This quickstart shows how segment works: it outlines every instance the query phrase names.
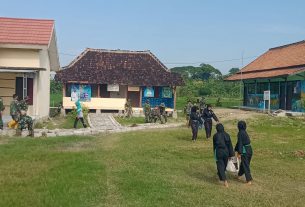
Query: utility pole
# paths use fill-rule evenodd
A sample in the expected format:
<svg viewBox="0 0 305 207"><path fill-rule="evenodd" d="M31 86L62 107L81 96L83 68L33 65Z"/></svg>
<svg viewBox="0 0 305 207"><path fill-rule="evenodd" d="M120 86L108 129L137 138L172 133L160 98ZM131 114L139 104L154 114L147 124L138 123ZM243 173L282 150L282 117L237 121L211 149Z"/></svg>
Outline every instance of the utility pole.
<svg viewBox="0 0 305 207"><path fill-rule="evenodd" d="M241 103L241 107L243 104L243 95L242 97L243 91L243 87L242 87L243 85L243 81L242 72L241 68L242 69L244 65L244 60L243 62L244 56L244 50L242 50L241 57L241 62L240 77L240 99L242 100Z"/></svg>

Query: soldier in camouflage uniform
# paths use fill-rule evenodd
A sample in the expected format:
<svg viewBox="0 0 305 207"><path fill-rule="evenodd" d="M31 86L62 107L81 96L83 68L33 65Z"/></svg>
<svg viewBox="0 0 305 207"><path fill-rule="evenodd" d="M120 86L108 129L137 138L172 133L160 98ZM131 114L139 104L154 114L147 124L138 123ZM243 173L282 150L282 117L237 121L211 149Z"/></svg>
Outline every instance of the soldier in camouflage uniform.
<svg viewBox="0 0 305 207"><path fill-rule="evenodd" d="M147 123L151 122L151 118L150 120L151 114L151 107L149 101L150 100L146 100L146 102L144 106L145 121Z"/></svg>
<svg viewBox="0 0 305 207"><path fill-rule="evenodd" d="M205 99L203 96L200 100L199 105L200 114L202 114L205 107L206 107Z"/></svg>
<svg viewBox="0 0 305 207"><path fill-rule="evenodd" d="M128 119L129 118L132 116L132 110L131 101L132 100L128 99L125 104L125 115Z"/></svg>
<svg viewBox="0 0 305 207"><path fill-rule="evenodd" d="M28 101L28 97L25 97L25 99L20 101L19 106L19 111L20 117L18 123L18 128L16 134L18 136L20 136L22 131L22 130L27 128L29 131L29 136L34 136L33 125L33 121L31 117L27 115L28 106L27 101Z"/></svg>
<svg viewBox="0 0 305 207"><path fill-rule="evenodd" d="M15 93L13 96L13 100L10 104L10 114L12 118L15 122L18 122L19 118L19 106L18 97Z"/></svg>
<svg viewBox="0 0 305 207"><path fill-rule="evenodd" d="M161 103L159 107L160 114L160 118L159 119L161 120L161 124L168 122L167 121L166 109L165 111L166 107L164 103Z"/></svg>
<svg viewBox="0 0 305 207"><path fill-rule="evenodd" d="M4 110L5 109L2 97L0 97L0 129L3 130L3 126L2 113Z"/></svg>
<svg viewBox="0 0 305 207"><path fill-rule="evenodd" d="M188 102L186 106L185 107L186 115L187 127L189 124L190 117L191 111L192 106L193 108L193 104L192 103L189 99Z"/></svg>

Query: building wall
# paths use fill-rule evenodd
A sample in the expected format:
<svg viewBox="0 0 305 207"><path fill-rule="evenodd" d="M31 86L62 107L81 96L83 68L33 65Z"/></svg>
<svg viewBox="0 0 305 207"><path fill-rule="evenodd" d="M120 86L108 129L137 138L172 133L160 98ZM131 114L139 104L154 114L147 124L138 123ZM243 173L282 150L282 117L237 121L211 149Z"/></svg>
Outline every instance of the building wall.
<svg viewBox="0 0 305 207"><path fill-rule="evenodd" d="M22 49L1 48L0 48L0 66L13 67L40 67L39 52L38 50Z"/></svg>
<svg viewBox="0 0 305 207"><path fill-rule="evenodd" d="M120 85L119 88L119 92L110 92L110 98L127 98L127 86L123 85Z"/></svg>
<svg viewBox="0 0 305 207"><path fill-rule="evenodd" d="M301 81L299 80L297 81L287 81L289 82L282 81L270 82L270 86L268 82L248 83L244 84L244 105L249 107L253 107L263 109L264 107L263 92L270 89L271 95L270 108L274 110L283 109L301 112L305 112L305 80Z"/></svg>
<svg viewBox="0 0 305 207"><path fill-rule="evenodd" d="M159 106L162 103L164 103L167 108L174 108L174 94L172 94L172 98L163 98L163 87L154 87L155 89L155 97L145 97L144 95L145 87L142 87L142 106L144 106L147 99L148 100L149 100L151 107Z"/></svg>
<svg viewBox="0 0 305 207"><path fill-rule="evenodd" d="M40 62L39 67L45 68L47 70L45 71L41 71L35 75L37 75L36 81L34 81L34 94L35 94L36 91L36 96L34 95L33 104L36 106L34 113L39 118L43 118L48 117L49 113L50 101L50 63L49 58L48 51L44 49L45 50L40 50L39 54Z"/></svg>

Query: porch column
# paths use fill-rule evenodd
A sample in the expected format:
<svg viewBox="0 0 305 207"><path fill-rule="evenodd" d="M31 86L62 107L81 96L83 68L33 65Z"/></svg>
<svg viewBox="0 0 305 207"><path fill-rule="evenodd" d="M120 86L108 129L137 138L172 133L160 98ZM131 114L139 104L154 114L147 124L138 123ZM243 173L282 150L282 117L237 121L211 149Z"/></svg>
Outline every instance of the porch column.
<svg viewBox="0 0 305 207"><path fill-rule="evenodd" d="M97 84L98 91L97 89L98 92L96 93L98 93L97 97L100 98L101 97L100 92L100 84Z"/></svg>
<svg viewBox="0 0 305 207"><path fill-rule="evenodd" d="M63 97L66 97L66 84L64 82L62 89Z"/></svg>
<svg viewBox="0 0 305 207"><path fill-rule="evenodd" d="M140 101L139 105L141 109L142 107L142 88L143 87L139 86L140 90L140 98L139 103Z"/></svg>
<svg viewBox="0 0 305 207"><path fill-rule="evenodd" d="M176 87L173 87L174 97L174 110L176 110Z"/></svg>

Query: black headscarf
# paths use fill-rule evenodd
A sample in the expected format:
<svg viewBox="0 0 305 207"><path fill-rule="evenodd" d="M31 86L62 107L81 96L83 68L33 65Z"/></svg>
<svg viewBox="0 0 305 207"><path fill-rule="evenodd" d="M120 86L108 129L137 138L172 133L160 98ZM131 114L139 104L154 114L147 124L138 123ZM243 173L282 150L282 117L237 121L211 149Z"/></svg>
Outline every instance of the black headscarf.
<svg viewBox="0 0 305 207"><path fill-rule="evenodd" d="M246 127L246 122L244 121L239 121L238 123L238 127L239 131L242 130L246 130L247 126Z"/></svg>

